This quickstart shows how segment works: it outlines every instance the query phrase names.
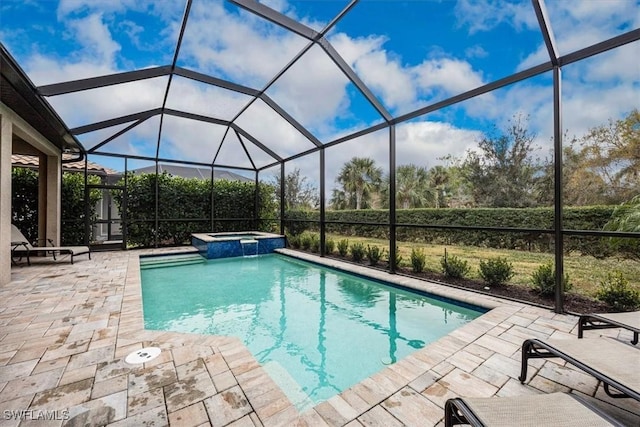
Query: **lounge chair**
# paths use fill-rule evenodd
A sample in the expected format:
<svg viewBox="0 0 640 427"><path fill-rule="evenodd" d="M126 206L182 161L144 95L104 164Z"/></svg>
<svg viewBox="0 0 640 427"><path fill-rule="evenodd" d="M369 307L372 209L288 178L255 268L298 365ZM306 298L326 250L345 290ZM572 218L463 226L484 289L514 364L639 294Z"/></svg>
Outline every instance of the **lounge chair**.
<svg viewBox="0 0 640 427"><path fill-rule="evenodd" d="M608 338L593 338L591 339L549 339L545 340L535 339L526 339L522 346L522 357L521 374L519 378L522 384L526 381L528 364L528 359L559 357L603 382L605 393L612 397L630 397L640 401L640 354L640 350L627 344ZM617 392L611 391L613 387Z"/></svg>
<svg viewBox="0 0 640 427"><path fill-rule="evenodd" d="M580 316L578 326L578 337L583 339L583 332L586 330L590 330L616 328L622 328L627 329L633 332L633 337L632 344L638 344L640 329L640 311L633 312L612 313L594 314L589 314Z"/></svg>
<svg viewBox="0 0 640 427"><path fill-rule="evenodd" d="M447 400L445 404L445 427L462 424L469 424L473 426L492 426L496 427L529 426L533 427L546 426L574 426L578 427L591 426L621 426L638 425L639 417L603 402L599 402L594 399L571 394L556 392L558 393L504 397L478 398L456 398Z"/></svg>
<svg viewBox="0 0 640 427"><path fill-rule="evenodd" d="M74 256L87 253L90 260L91 256L90 248L86 246L40 246L34 247L31 244L15 225L12 224L11 229L11 256L14 263L16 257L20 257L26 255L28 265L30 265L30 257L31 253L51 253L55 261L56 257L56 253L65 254L70 254L71 265L73 264ZM52 244L51 240L48 242Z"/></svg>

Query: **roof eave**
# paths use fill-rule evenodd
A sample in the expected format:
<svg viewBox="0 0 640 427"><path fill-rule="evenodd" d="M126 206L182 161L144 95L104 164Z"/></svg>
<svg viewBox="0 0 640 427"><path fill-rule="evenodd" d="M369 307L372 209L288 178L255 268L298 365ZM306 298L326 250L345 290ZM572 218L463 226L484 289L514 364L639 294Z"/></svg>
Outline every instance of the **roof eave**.
<svg viewBox="0 0 640 427"><path fill-rule="evenodd" d="M3 103L21 117L48 140L63 152L85 153L84 147L71 133L62 120L43 96L38 95L35 86L1 42L0 44L0 76L1 98Z"/></svg>

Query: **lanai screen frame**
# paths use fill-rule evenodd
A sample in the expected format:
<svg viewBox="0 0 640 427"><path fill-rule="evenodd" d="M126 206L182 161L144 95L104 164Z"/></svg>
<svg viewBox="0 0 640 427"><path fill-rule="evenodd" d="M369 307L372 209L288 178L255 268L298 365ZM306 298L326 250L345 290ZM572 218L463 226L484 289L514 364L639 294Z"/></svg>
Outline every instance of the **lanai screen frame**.
<svg viewBox="0 0 640 427"><path fill-rule="evenodd" d="M390 190L388 223L366 223L389 228L389 271L396 274L396 230L398 226L431 229L534 233L553 235L555 240L554 251L556 271L555 284L555 312L563 313L563 273L564 236L623 237L640 238L639 233L596 231L565 229L563 225L562 138L562 67L640 40L640 29L636 29L565 55L559 55L549 17L543 0L531 0L549 57L548 61L463 93L394 118L324 36L355 6L358 0L353 0L321 31L316 31L254 0L228 0L240 7L306 39L308 44L261 89L251 88L177 66L178 57L193 0L187 0L172 64L152 68L37 87L38 94L43 97L58 95L163 76L168 76L162 107L70 129L73 136L117 125L132 123L82 154L119 157L125 158L125 173L128 159L155 161L157 175L159 163L174 163L211 168L212 181L214 167L255 172L256 205L260 172L280 165L280 182L285 183L287 162L319 152L320 219L316 222L320 230L320 256L325 257L326 215L325 149L377 131L388 130ZM552 229L452 226L398 223L396 219L396 126L400 124L549 71L553 73L554 222ZM310 132L267 95L266 91L315 44L321 48L377 112L383 122L323 144ZM166 115L181 117L226 126L225 137L228 132L234 132L249 158L252 168L216 164L218 152L211 163L186 161L159 157L163 119ZM230 121L171 109L165 106L174 75L248 95L253 97ZM237 118L259 98L263 101L313 144L311 148L284 159L237 124ZM157 115L161 115L155 157L123 155L100 150L107 143ZM273 163L257 168L245 146L250 142L274 159ZM284 185L280 187L280 232L284 233L286 222ZM272 221L277 219L254 217L254 221ZM216 220L213 216L213 194L211 203L212 223ZM156 226L159 220L156 196ZM335 220L336 225L347 223ZM86 231L90 227L87 217Z"/></svg>

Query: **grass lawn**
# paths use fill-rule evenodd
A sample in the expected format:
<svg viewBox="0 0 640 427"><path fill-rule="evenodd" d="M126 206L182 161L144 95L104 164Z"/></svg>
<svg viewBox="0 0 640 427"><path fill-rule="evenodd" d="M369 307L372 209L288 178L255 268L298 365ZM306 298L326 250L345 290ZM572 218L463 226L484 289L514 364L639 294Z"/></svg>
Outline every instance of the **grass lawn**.
<svg viewBox="0 0 640 427"><path fill-rule="evenodd" d="M515 273L510 283L525 286L531 286L531 275L541 264L554 261L554 255L550 253L531 252L515 250L484 248L468 246L450 246L398 241L398 246L402 259L401 266L410 267L410 256L412 248L422 248L427 256L427 269L441 273L441 259L446 248L448 254L455 255L469 263L471 270L469 277L480 278L478 271L479 261L501 256L512 263ZM593 296L601 281L606 278L607 273L618 270L622 272L633 286L640 289L640 262L636 261L616 258L601 259L577 254L565 255L564 269L573 285L572 292L588 296ZM336 242L346 238L350 244L361 241L365 245L377 245L383 248L388 248L388 240L354 237L346 237L335 234L327 234L327 237L332 239Z"/></svg>

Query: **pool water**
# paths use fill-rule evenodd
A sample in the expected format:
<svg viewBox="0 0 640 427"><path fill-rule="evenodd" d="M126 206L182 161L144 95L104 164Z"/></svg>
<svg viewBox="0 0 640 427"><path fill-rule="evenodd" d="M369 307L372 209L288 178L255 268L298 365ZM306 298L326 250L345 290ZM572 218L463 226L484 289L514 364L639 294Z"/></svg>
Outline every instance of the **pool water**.
<svg viewBox="0 0 640 427"><path fill-rule="evenodd" d="M459 305L403 290L360 277L277 254L270 254L251 258L241 257L211 260L196 264L141 270L145 327L149 329L239 337L299 410L304 410L333 396L483 314L483 309Z"/></svg>

